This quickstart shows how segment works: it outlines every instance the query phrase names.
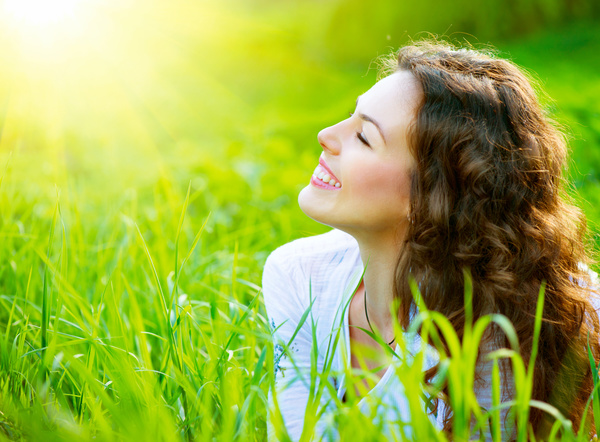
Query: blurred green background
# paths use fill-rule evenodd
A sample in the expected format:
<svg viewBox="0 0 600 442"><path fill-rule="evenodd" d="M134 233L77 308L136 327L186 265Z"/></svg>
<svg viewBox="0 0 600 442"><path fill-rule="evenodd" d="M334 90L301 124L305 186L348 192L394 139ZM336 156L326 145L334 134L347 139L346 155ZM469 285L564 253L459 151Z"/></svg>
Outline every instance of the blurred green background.
<svg viewBox="0 0 600 442"><path fill-rule="evenodd" d="M10 385L15 338L24 335L29 349L41 349L47 330L74 335L114 336L115 343L139 354L137 333L144 329L162 337L171 332L160 325L159 291L174 293L177 313L190 302L193 318L210 329L211 338L219 345L216 317L227 323L259 292L262 265L269 252L287 240L327 230L303 216L296 204L297 192L307 184L321 150L315 135L322 128L347 117L357 97L376 81L376 58L414 39L435 35L481 47L491 46L535 75L552 100L544 101L551 115L565 126L573 153L568 171L572 191L587 215L595 244L600 213L600 7L598 0L379 1L349 0L3 0L0 5L0 324L3 340L4 401L16 410L28 406ZM118 316L131 319L131 297L139 298L142 314L123 336L115 336ZM171 276L206 221L198 244L186 263L174 290ZM263 341L258 340L237 367L256 363ZM261 303L252 308L255 326L266 331ZM110 291L116 310L105 318L99 314ZM52 355L26 362L38 370L52 364ZM161 358L162 344L157 339L150 362ZM185 219L179 222L190 187ZM79 353L65 350L65 361ZM62 409L77 408L68 399ZM150 263L156 268L155 282Z"/></svg>

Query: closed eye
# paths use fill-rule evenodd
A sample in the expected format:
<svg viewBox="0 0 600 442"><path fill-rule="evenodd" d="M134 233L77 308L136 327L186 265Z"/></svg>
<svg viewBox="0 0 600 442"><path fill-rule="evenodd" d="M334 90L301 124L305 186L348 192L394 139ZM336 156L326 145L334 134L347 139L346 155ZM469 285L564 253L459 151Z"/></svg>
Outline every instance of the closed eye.
<svg viewBox="0 0 600 442"><path fill-rule="evenodd" d="M361 132L357 132L356 135L357 138L365 145L369 147L370 147L370 145L369 143Z"/></svg>
<svg viewBox="0 0 600 442"><path fill-rule="evenodd" d="M371 147L369 143L362 132L357 132L356 135L359 140L365 145L369 147ZM349 112L349 116L351 117L355 114L353 112Z"/></svg>

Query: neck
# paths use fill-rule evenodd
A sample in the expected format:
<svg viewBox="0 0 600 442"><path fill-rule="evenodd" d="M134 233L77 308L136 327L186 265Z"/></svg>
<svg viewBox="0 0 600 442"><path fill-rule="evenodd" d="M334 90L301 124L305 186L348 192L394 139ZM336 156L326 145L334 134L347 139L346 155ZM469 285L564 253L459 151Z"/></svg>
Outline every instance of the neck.
<svg viewBox="0 0 600 442"><path fill-rule="evenodd" d="M391 312L391 307L394 300L394 291L396 267L401 244L401 238L405 235L400 235L396 232L385 234L373 234L372 232L368 235L354 235L359 245L362 262L365 266L363 281L367 295L368 311L371 324L381 332L387 332L386 336L390 333L393 327L394 319Z"/></svg>

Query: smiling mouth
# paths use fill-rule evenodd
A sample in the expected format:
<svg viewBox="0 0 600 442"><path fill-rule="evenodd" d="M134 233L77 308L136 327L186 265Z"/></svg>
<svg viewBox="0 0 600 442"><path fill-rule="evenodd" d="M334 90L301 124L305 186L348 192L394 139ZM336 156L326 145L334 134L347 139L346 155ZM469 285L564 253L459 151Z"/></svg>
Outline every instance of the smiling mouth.
<svg viewBox="0 0 600 442"><path fill-rule="evenodd" d="M341 183L336 180L324 167L319 164L315 170L311 178L311 183L315 184L318 187L330 189L341 189Z"/></svg>

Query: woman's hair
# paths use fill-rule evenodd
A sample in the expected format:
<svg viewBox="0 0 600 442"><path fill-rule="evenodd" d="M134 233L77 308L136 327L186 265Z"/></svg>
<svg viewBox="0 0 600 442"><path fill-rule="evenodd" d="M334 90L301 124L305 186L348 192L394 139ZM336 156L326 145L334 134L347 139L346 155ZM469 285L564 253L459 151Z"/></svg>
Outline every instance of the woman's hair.
<svg viewBox="0 0 600 442"><path fill-rule="evenodd" d="M527 76L510 61L496 58L487 53L434 42L422 42L400 49L395 70L410 71L422 86L423 94L410 135L410 144L417 165L412 178L410 225L397 267L396 294L401 302L400 320L407 327L414 304L408 281L413 277L418 283L427 309L438 311L448 318L462 339L464 332L464 269L470 269L473 286L473 320L490 313L501 313L511 321L519 338L521 357L528 362L532 347L536 307L540 286L546 282L543 317L533 380L532 398L550 403L578 426L593 385L587 350L587 334L596 361L600 355L598 316L590 301L592 285L586 267L589 262L584 243L586 230L585 219L580 210L570 204L562 188L567 150L564 137L543 110ZM550 416L536 408L531 408L529 421L537 435L546 434L552 423ZM490 330L490 341L495 348L509 346L506 336L497 327ZM445 417L445 430L451 430L451 410ZM436 371L436 367L425 375L430 382Z"/></svg>

